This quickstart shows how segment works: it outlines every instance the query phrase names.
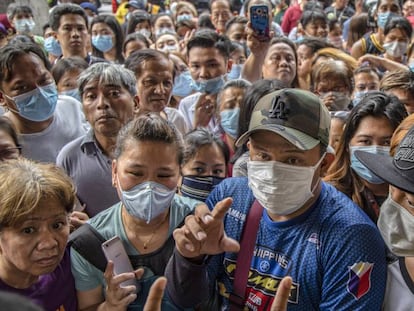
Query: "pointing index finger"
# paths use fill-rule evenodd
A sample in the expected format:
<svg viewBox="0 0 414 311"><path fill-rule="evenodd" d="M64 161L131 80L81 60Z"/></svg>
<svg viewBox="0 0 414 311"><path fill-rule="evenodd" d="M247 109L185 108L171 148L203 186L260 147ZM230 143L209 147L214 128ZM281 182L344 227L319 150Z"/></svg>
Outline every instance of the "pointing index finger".
<svg viewBox="0 0 414 311"><path fill-rule="evenodd" d="M225 215L231 206L233 201L232 198L228 197L217 203L212 211L212 215L214 219L224 219Z"/></svg>

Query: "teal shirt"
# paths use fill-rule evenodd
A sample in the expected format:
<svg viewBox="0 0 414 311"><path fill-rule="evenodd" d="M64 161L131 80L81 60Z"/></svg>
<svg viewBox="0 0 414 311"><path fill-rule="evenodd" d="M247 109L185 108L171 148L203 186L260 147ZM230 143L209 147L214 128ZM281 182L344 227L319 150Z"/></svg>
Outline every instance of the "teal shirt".
<svg viewBox="0 0 414 311"><path fill-rule="evenodd" d="M87 222L93 227L107 240L115 236L119 236L123 243L128 255L139 255L139 251L130 243L127 237L121 217L122 206L121 202L103 211L92 218ZM106 286L102 271L91 264L72 248L71 251L71 262L72 272L75 279L75 283L77 291L86 291L102 286L103 290ZM201 202L188 198L175 195L170 208L169 230L168 237L170 237L175 229L182 223L186 215L192 213L197 205L201 204ZM146 271L144 278L153 276L150 271ZM145 256L151 255L147 253Z"/></svg>

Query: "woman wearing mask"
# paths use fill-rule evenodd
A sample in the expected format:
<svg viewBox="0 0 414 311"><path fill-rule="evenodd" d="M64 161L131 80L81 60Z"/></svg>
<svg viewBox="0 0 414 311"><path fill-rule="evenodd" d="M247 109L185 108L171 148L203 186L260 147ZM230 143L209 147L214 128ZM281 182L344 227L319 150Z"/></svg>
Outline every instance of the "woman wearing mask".
<svg viewBox="0 0 414 311"><path fill-rule="evenodd" d="M125 308L132 303L136 308L141 308L148 294L149 287L157 277L163 275L165 267L174 248L174 241L172 233L199 202L178 196L176 192L180 174L180 166L183 158L181 136L169 122L157 115L147 114L139 117L127 124L119 133L112 166L113 170L112 181L118 192L121 202L92 218L88 223L105 240L119 236L135 269L143 267L143 274L139 283L140 291L136 296L134 286L121 287L120 282L135 278L139 274L129 273L113 276L113 264L107 264L105 273L87 261L84 256L71 248L72 267L78 293L79 309L83 310L95 305L112 310L116 308ZM176 310L165 300L162 307L168 310ZM91 241L85 241L89 246Z"/></svg>
<svg viewBox="0 0 414 311"><path fill-rule="evenodd" d="M384 38L384 30L388 20L395 16L401 16L401 11L400 2L396 0L379 0L373 13L373 17L376 22L377 28L376 33L369 33L365 35L353 45L351 50L351 54L355 59L359 59L362 56L366 54L381 55L386 51L383 46Z"/></svg>
<svg viewBox="0 0 414 311"><path fill-rule="evenodd" d="M391 147L390 154L393 158L387 155L374 155L363 152L357 152L356 155L360 160L366 166L390 185L389 189L390 193L386 201L382 204L378 221L378 226L382 236L388 247L396 256L388 265L388 269L387 286L383 306L383 310L389 311L394 310L411 310L412 306L414 279L414 238L413 234L414 226L414 184L412 162L411 156L414 152L414 147L412 143L414 136L414 116L408 116L400 125L396 130L391 140Z"/></svg>
<svg viewBox="0 0 414 311"><path fill-rule="evenodd" d="M128 35L134 33L139 33L146 37L148 39L152 38L151 37L151 15L145 12L140 11L136 11L131 14L127 24L126 27L126 34Z"/></svg>
<svg viewBox="0 0 414 311"><path fill-rule="evenodd" d="M180 195L205 202L210 192L227 176L229 158L229 150L225 143L217 136L205 129L199 128L188 133L184 138L184 151L183 162L181 166L181 179L179 185Z"/></svg>
<svg viewBox="0 0 414 311"><path fill-rule="evenodd" d="M174 63L174 69L175 73L174 82L172 90L172 95L170 100L168 104L169 107L177 108L178 109L181 99L193 93L191 86L192 81L193 81L187 64L184 58L181 53L176 52L172 52L168 54L169 59Z"/></svg>
<svg viewBox="0 0 414 311"><path fill-rule="evenodd" d="M359 59L359 63L368 62L379 69L383 73L387 71L393 71L406 68L407 61L407 57L406 55L409 44L411 40L412 30L412 26L406 18L397 16L390 19L387 23L384 30L384 40L383 47L385 51L382 55L378 56L369 54L363 56Z"/></svg>
<svg viewBox="0 0 414 311"><path fill-rule="evenodd" d="M90 26L91 32L92 54L97 57L103 58L108 61L121 64L124 62L124 59L122 51L123 36L123 32L119 24L114 16L108 15L102 15L94 18Z"/></svg>
<svg viewBox="0 0 414 311"><path fill-rule="evenodd" d="M176 32L166 32L156 37L155 42L155 49L156 49L165 53L174 52L179 52L179 41L178 36L174 33Z"/></svg>
<svg viewBox="0 0 414 311"><path fill-rule="evenodd" d="M79 92L78 87L78 79L82 71L89 67L88 63L83 59L79 57L60 58L52 68L51 72L55 81L59 95L66 95L76 99L80 102L82 102Z"/></svg>
<svg viewBox="0 0 414 311"><path fill-rule="evenodd" d="M353 75L352 71L344 62L336 60L323 61L319 66L314 66L311 77L311 88L315 94L319 96L322 101L330 111L345 111L349 109L351 103L352 85L352 79Z"/></svg>
<svg viewBox="0 0 414 311"><path fill-rule="evenodd" d="M192 20L198 16L197 11L195 7L191 2L183 1L179 1L176 6L175 11L175 16L176 22L178 22L186 20Z"/></svg>
<svg viewBox="0 0 414 311"><path fill-rule="evenodd" d="M375 154L388 154L391 136L396 128L407 115L405 110L399 101L395 96L389 96L380 92L372 92L363 97L359 105L354 107L345 125L343 134L336 149L336 157L329 169L325 180L347 195L375 222L377 221L380 206L386 198L388 194L388 185L380 178L369 171L355 156L355 151L360 150Z"/></svg>
<svg viewBox="0 0 414 311"><path fill-rule="evenodd" d="M237 79L228 81L223 87L218 96L219 113L221 126L224 132L221 139L226 143L230 151L230 157L233 157L235 149L234 143L238 136L239 121L240 115L240 109L245 93L251 85L247 80ZM229 176L232 176L232 164L229 170Z"/></svg>
<svg viewBox="0 0 414 311"><path fill-rule="evenodd" d="M70 179L62 170L51 164L41 164L22 159L0 162L0 200L1 204L0 219L0 290L19 294L25 296L46 310L64 310L73 311L77 310L77 302L74 282L71 272L69 249L66 247L69 234L69 213L72 211L75 199L75 189Z"/></svg>
<svg viewBox="0 0 414 311"><path fill-rule="evenodd" d="M152 21L152 38L155 39L162 34L167 33L175 33L175 24L173 19L169 14L165 13L160 13L156 15L155 15Z"/></svg>

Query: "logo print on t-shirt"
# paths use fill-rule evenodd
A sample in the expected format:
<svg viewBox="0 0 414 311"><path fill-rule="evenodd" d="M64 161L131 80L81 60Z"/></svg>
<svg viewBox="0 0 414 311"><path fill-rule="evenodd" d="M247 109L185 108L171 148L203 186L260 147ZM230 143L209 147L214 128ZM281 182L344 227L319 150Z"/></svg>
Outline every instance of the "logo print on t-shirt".
<svg viewBox="0 0 414 311"><path fill-rule="evenodd" d="M349 267L348 266L349 272L349 279L347 285L347 289L349 293L353 295L356 300L358 300L367 293L369 292L371 285L371 274L373 267L374 263L362 262L358 262Z"/></svg>

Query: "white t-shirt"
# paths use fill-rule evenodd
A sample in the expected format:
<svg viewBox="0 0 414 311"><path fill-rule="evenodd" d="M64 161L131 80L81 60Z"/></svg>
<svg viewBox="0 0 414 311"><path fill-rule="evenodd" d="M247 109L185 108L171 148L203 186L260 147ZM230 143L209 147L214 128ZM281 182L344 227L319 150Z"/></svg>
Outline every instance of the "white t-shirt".
<svg viewBox="0 0 414 311"><path fill-rule="evenodd" d="M19 138L22 146L22 155L27 158L42 162L50 162L55 163L58 154L64 145L86 133L83 122L84 122L84 116L78 101L69 96L59 95L52 123L43 131L29 134L21 134Z"/></svg>
<svg viewBox="0 0 414 311"><path fill-rule="evenodd" d="M399 258L399 259L388 265L387 282L386 292L384 297L383 310L386 311L412 311L414 308L414 282L410 277L406 268L404 258Z"/></svg>

